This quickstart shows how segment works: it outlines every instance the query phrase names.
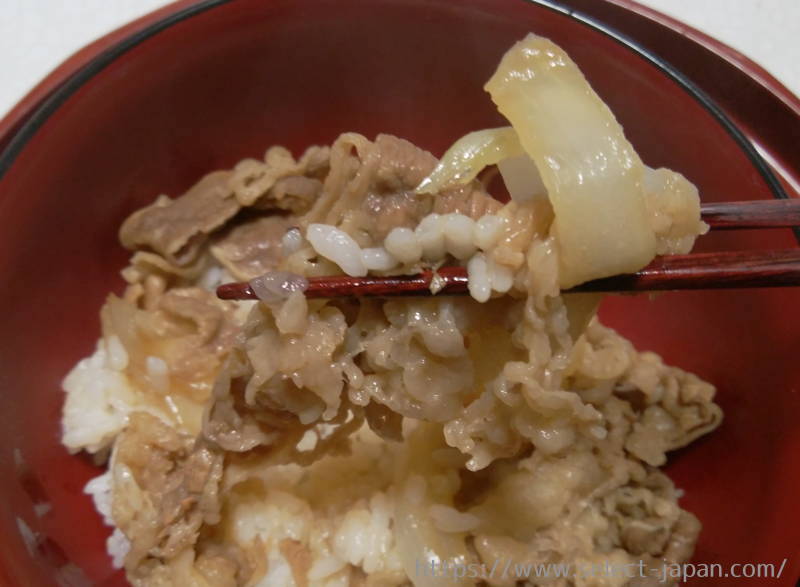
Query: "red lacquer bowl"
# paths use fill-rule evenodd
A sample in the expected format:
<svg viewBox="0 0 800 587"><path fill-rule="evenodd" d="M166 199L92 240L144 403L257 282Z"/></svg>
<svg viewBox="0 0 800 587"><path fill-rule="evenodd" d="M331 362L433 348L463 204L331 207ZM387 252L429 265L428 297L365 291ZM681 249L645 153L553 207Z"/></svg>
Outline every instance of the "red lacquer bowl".
<svg viewBox="0 0 800 587"><path fill-rule="evenodd" d="M261 153L274 142L299 150L312 143L328 143L341 131L354 130L372 136L381 130L403 136L439 153L461 133L502 123L482 88L506 48L531 30L552 38L567 49L617 115L647 164L677 168L698 185L706 201L794 197L800 163L800 103L762 70L704 36L626 1L566 0L560 3L516 0L241 0L178 3L133 23L82 50L47 78L0 125L0 272L2 276L0 338L0 583L9 585L124 584L122 574L113 572L103 549L107 532L81 487L99 471L86 458L69 456L59 443L62 377L78 359L91 352L99 330L98 310L108 290L119 291L126 254L116 242L116 230L125 215L162 193L179 194L203 173ZM800 426L800 294L790 289L666 294L656 298L609 298L602 310L605 320L645 347L717 384L726 419L719 432L672 456L668 471L686 494L683 503L705 523L695 563L785 563L781 578L690 580L691 585L793 585L800 570ZM790 230L704 236L702 249L798 246ZM753 149L746 137L757 143L771 167Z"/></svg>

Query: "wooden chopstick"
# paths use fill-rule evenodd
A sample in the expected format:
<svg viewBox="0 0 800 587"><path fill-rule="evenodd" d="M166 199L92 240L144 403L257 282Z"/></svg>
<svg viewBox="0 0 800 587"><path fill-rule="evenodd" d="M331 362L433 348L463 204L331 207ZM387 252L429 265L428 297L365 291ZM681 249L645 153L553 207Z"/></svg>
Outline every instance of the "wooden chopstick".
<svg viewBox="0 0 800 587"><path fill-rule="evenodd" d="M800 248L780 250L735 251L666 256L657 258L642 270L634 274L614 276L585 283L572 290L600 292L686 290L800 286Z"/></svg>
<svg viewBox="0 0 800 587"><path fill-rule="evenodd" d="M662 256L635 274L619 275L588 282L567 291L572 292L610 292L800 286L800 249L766 251L743 251ZM464 267L442 267L437 272L425 271L416 275L352 277L346 276L311 277L305 295L309 298L431 296L431 281L438 275L437 295L463 295L468 293L468 276ZM775 228L800 226L800 199L714 203L706 203L701 206L702 219L713 229ZM238 282L220 285L216 294L222 299L237 300L258 299L248 283Z"/></svg>
<svg viewBox="0 0 800 587"><path fill-rule="evenodd" d="M715 203L705 203L701 205L701 217L713 229L775 228L800 226L800 199L789 199L785 200L769 200Z"/></svg>
<svg viewBox="0 0 800 587"><path fill-rule="evenodd" d="M742 251L665 256L656 258L651 264L635 274L621 275L591 281L571 289L566 292L609 292L683 290L796 286L800 286L800 248L784 250L762 251ZM425 271L415 275L351 277L347 276L311 277L305 295L309 298L432 296L430 286L435 272ZM468 277L465 267L442 267L437 272L441 286L436 295L463 295L468 293ZM222 299L237 300L258 299L248 282L238 282L220 285L216 294Z"/></svg>

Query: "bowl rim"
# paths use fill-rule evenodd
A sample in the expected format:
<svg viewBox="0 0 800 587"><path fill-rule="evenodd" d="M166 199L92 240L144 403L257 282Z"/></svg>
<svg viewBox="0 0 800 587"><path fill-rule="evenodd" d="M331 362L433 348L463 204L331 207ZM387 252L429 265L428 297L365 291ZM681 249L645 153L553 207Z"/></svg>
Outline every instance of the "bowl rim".
<svg viewBox="0 0 800 587"><path fill-rule="evenodd" d="M795 115L800 116L800 98L765 68L739 51L704 32L686 24L678 19L661 12L636 0L602 0L610 5L620 7L625 10L633 12L663 27L679 33L689 41L710 51L730 65L743 72L760 86L766 89L775 97L788 107Z"/></svg>
<svg viewBox="0 0 800 587"><path fill-rule="evenodd" d="M182 0L170 4L117 29L72 56L48 76L17 104L0 123L0 182L4 178L26 146L54 113L75 93L118 58L145 41L174 25L232 1L228 0ZM668 77L692 97L733 139L765 182L773 197L777 199L790 198L776 174L745 134L713 99L695 83L666 60L608 24L572 8L562 0L519 0L554 11L608 37L627 48ZM761 67L745 58L745 65L752 66L758 82L767 86L774 95L786 103L788 95L791 108L796 106L797 99ZM678 22L629 0L604 0L635 12L668 28ZM702 44L713 44L738 58L736 51L692 28L690 41ZM94 50L98 52L83 64L69 72L71 62L83 53L90 53ZM796 239L800 244L800 226L793 229ZM63 75L63 80L52 79Z"/></svg>

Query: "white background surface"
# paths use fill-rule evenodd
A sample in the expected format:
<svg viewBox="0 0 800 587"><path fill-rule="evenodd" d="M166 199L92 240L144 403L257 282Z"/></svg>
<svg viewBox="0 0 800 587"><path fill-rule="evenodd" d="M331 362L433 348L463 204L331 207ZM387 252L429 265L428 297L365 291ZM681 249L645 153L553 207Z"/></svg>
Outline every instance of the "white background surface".
<svg viewBox="0 0 800 587"><path fill-rule="evenodd" d="M167 3L163 0L0 0L0 116L4 115L27 91L73 52L112 29ZM644 4L675 17L720 39L763 65L794 92L800 95L800 40L797 36L800 22L800 0L639 0Z"/></svg>

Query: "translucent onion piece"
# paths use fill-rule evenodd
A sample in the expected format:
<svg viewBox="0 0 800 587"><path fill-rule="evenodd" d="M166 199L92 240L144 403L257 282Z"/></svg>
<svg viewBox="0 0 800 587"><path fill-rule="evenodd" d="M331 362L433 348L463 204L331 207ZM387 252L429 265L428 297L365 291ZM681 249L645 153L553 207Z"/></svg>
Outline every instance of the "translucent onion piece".
<svg viewBox="0 0 800 587"><path fill-rule="evenodd" d="M547 39L529 34L505 54L497 70L485 87L500 111L512 124L525 151L537 166L551 201L555 215L552 230L559 248L560 286L566 288L593 279L621 273L636 272L655 256L656 240L649 222L642 189L644 167L612 113L592 89L576 65L563 50Z"/></svg>
<svg viewBox="0 0 800 587"><path fill-rule="evenodd" d="M437 193L444 189L470 182L486 167L497 163L503 159L524 154L514 130L509 126L472 132L459 139L448 149L430 175L423 180L416 189L416 193Z"/></svg>
<svg viewBox="0 0 800 587"><path fill-rule="evenodd" d="M268 304L277 303L281 302L287 299L292 293L305 291L308 286L308 282L304 276L282 271L269 272L250 281L249 284L260 300Z"/></svg>
<svg viewBox="0 0 800 587"><path fill-rule="evenodd" d="M547 198L547 192L537 167L527 154L501 160L497 165L509 194L513 200L521 202L531 201L537 198Z"/></svg>
<svg viewBox="0 0 800 587"><path fill-rule="evenodd" d="M394 525L399 557L406 573L416 587L449 587L455 585L465 587L476 584L474 578L466 577L458 581L443 573L434 574L429 570L446 568L453 569L456 565L463 568L476 562L466 546L466 534L462 532L444 532L438 528L430 515L430 507L435 504L452 506L452 495L441 482L433 483L436 476L442 479L444 471L431 457L437 449L445 448L440 430L434 426L423 423L406 439L407 452L398 464L396 471L396 483L402 490L396 506Z"/></svg>
<svg viewBox="0 0 800 587"><path fill-rule="evenodd" d="M651 225L657 237L657 253L661 255L666 254L687 254L693 247L696 237L708 231L708 226L700 218L700 200L697 188L681 174L668 169L656 169L646 168L644 187L647 207L650 214Z"/></svg>

